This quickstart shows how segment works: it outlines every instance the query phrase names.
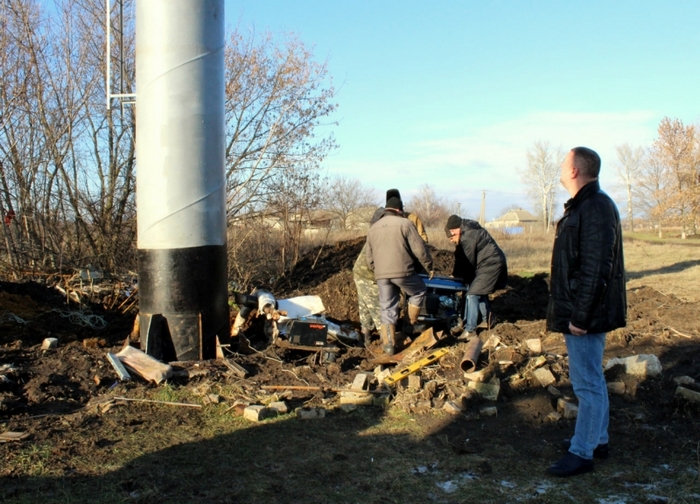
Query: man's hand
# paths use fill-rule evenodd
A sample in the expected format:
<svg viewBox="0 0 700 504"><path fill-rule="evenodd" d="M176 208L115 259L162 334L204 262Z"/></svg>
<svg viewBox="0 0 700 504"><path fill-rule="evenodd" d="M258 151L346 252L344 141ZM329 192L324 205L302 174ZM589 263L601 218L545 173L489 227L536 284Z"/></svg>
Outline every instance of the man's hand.
<svg viewBox="0 0 700 504"><path fill-rule="evenodd" d="M569 330L572 335L579 336L585 335L587 332L587 330L579 328L575 326L570 322L569 325Z"/></svg>
<svg viewBox="0 0 700 504"><path fill-rule="evenodd" d="M434 271L431 270L429 273L429 280L432 280L434 276Z"/></svg>

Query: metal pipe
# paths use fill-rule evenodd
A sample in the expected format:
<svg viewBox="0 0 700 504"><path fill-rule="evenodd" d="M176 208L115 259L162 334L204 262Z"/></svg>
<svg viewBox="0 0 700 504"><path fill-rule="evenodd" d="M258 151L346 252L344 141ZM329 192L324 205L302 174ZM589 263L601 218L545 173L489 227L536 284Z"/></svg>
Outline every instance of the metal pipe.
<svg viewBox="0 0 700 504"><path fill-rule="evenodd" d="M468 373L475 371L479 358L483 344L479 337L475 336L467 344L463 358L460 364L460 366L463 372Z"/></svg>
<svg viewBox="0 0 700 504"><path fill-rule="evenodd" d="M222 345L228 343L229 331L225 207L224 54L225 38L224 0L136 0L136 81L138 98L136 118L138 242L141 337L146 340L154 334L160 334L161 343L148 342L147 348L162 353L162 357L183 360L215 357L217 337ZM157 327L151 335L149 322L154 315L162 315L163 327Z"/></svg>

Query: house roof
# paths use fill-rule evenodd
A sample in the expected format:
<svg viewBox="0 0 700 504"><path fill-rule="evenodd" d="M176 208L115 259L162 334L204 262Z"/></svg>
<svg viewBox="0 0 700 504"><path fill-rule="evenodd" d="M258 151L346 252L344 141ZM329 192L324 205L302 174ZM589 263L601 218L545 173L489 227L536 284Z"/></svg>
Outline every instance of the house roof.
<svg viewBox="0 0 700 504"><path fill-rule="evenodd" d="M514 209L507 212L503 215L493 220L499 222L506 221L513 222L511 221L524 222L535 222L540 220L527 210L522 209L518 208L519 209Z"/></svg>

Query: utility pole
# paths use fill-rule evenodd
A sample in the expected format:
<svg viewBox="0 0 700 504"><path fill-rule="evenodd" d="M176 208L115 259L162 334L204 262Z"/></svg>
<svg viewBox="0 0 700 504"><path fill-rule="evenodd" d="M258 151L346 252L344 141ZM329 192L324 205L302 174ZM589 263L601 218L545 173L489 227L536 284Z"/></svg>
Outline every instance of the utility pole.
<svg viewBox="0 0 700 504"><path fill-rule="evenodd" d="M482 198L480 214L479 219L479 224L484 227L485 221L485 212L486 196L486 192L484 189L482 192Z"/></svg>
<svg viewBox="0 0 700 504"><path fill-rule="evenodd" d="M224 0L136 0L136 80L138 92L136 137L138 168L136 185L139 277L139 318L142 349L150 355L165 361L214 359L219 344L227 345L230 338L228 299L225 188L225 12Z"/></svg>

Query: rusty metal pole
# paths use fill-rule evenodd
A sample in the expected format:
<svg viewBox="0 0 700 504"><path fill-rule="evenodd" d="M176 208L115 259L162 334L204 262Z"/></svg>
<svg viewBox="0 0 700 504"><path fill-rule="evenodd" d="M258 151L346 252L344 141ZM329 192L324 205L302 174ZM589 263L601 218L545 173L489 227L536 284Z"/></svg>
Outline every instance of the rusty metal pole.
<svg viewBox="0 0 700 504"><path fill-rule="evenodd" d="M165 360L189 360L215 357L217 337L222 344L228 342L229 334L225 206L224 52L225 42L224 0L136 0L136 132L139 292L139 317L142 348L152 355Z"/></svg>

